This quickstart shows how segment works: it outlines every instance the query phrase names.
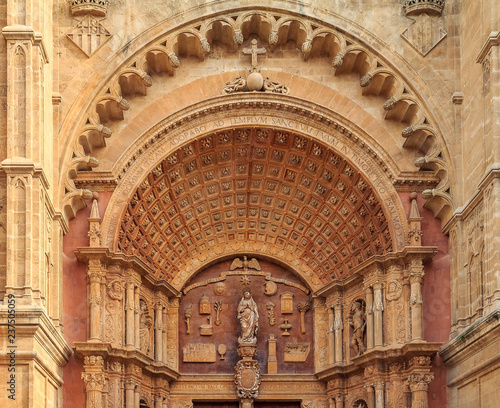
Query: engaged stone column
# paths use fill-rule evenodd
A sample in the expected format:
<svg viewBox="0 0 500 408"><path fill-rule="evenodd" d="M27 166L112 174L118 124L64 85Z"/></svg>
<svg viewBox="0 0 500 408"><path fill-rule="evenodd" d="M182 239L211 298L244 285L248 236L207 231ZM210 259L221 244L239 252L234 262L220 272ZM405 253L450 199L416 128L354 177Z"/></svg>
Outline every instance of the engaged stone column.
<svg viewBox="0 0 500 408"><path fill-rule="evenodd" d="M104 371L104 362L102 356L86 356L84 359L84 371L81 375L85 385L86 403L86 408L103 408L103 393L106 383L106 379Z"/></svg>
<svg viewBox="0 0 500 408"><path fill-rule="evenodd" d="M366 301L366 327L367 345L367 349L372 349L374 346L374 327L373 304L373 295L372 288L369 286L365 287Z"/></svg>
<svg viewBox="0 0 500 408"><path fill-rule="evenodd" d="M164 398L162 394L156 394L155 397L155 408L163 408L163 402Z"/></svg>
<svg viewBox="0 0 500 408"><path fill-rule="evenodd" d="M134 380L129 379L125 381L125 408L134 408L135 399L134 395L134 391L135 385L133 381Z"/></svg>
<svg viewBox="0 0 500 408"><path fill-rule="evenodd" d="M162 312L163 316L162 337L162 349L163 347L162 354L162 359L163 363L167 364L167 316L168 318L167 309L163 308ZM168 304L168 299L167 302Z"/></svg>
<svg viewBox="0 0 500 408"><path fill-rule="evenodd" d="M90 259L88 266L89 293L90 321L90 341L97 341L101 340L101 307L102 303L101 282L101 262L97 259Z"/></svg>
<svg viewBox="0 0 500 408"><path fill-rule="evenodd" d="M374 347L383 346L383 309L384 311L383 302L382 287L382 283L377 281L373 286L374 294L374 303L373 307L374 313Z"/></svg>
<svg viewBox="0 0 500 408"><path fill-rule="evenodd" d="M134 306L135 301L134 284L130 282L126 284L126 300L125 304L126 326L126 346L135 346L135 315L134 317L135 304Z"/></svg>
<svg viewBox="0 0 500 408"><path fill-rule="evenodd" d="M159 301L155 306L155 357L156 361L162 361L163 347L163 309L162 305Z"/></svg>
<svg viewBox="0 0 500 408"><path fill-rule="evenodd" d="M374 384L375 392L375 407L378 408L384 408L384 382L382 381L378 381ZM419 407L417 406L415 405L415 407Z"/></svg>
<svg viewBox="0 0 500 408"><path fill-rule="evenodd" d="M134 408L140 408L140 393L141 389L139 385L136 385L134 389Z"/></svg>
<svg viewBox="0 0 500 408"><path fill-rule="evenodd" d="M341 394L337 394L335 398L335 408L344 408L344 396Z"/></svg>
<svg viewBox="0 0 500 408"><path fill-rule="evenodd" d="M428 386L430 382L434 379L434 375L431 372L426 374L411 374L408 378L407 382L409 386L412 396L412 407L421 408L428 408Z"/></svg>
<svg viewBox="0 0 500 408"><path fill-rule="evenodd" d="M424 275L423 266L420 259L414 259L411 264L410 277L411 292L410 297L410 303L412 319L412 341L423 340L423 335L422 296L421 287Z"/></svg>
<svg viewBox="0 0 500 408"><path fill-rule="evenodd" d="M374 385L367 385L366 388L368 397L367 400L368 408L375 408L375 390L373 386Z"/></svg>
<svg viewBox="0 0 500 408"><path fill-rule="evenodd" d="M135 288L134 295L134 326L135 330L134 334L135 338L135 347L140 350L140 332L139 334L140 326L140 289L137 285Z"/></svg>
<svg viewBox="0 0 500 408"><path fill-rule="evenodd" d="M334 323L334 310L330 307L328 307L328 338L327 342L328 352L328 365L333 365L335 361L335 354L334 350L335 346Z"/></svg>
<svg viewBox="0 0 500 408"><path fill-rule="evenodd" d="M343 362L343 333L342 310L342 302L336 302L334 306L335 320L334 326L335 332L335 362Z"/></svg>

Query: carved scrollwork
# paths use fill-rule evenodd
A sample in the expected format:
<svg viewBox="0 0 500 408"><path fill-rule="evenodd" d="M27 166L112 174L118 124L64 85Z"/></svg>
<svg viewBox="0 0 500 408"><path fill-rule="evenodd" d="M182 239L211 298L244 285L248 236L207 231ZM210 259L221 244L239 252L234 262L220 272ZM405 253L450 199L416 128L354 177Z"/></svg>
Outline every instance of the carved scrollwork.
<svg viewBox="0 0 500 408"><path fill-rule="evenodd" d="M235 377L235 383L237 388L238 398L257 398L259 394L259 387L261 383L260 372L260 364L254 360L240 360L235 367L236 372Z"/></svg>

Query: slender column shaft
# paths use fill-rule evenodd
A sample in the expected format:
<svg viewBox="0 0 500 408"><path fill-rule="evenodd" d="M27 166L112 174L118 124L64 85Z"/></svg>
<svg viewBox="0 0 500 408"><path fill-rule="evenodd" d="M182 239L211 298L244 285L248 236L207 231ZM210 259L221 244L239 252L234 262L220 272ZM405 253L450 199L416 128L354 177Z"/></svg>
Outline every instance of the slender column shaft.
<svg viewBox="0 0 500 408"><path fill-rule="evenodd" d="M342 310L342 302L337 302L334 307L335 319L334 330L335 328L335 362L343 362L343 333Z"/></svg>
<svg viewBox="0 0 500 408"><path fill-rule="evenodd" d="M383 346L383 311L384 309L383 304L382 287L382 283L378 282L373 285L374 293L374 308L373 306L374 314L374 347Z"/></svg>
<svg viewBox="0 0 500 408"><path fill-rule="evenodd" d="M167 316L168 318L167 310L165 307L162 312L163 313L163 317L162 338L162 348L163 346L162 355L162 361L167 364Z"/></svg>
<svg viewBox="0 0 500 408"><path fill-rule="evenodd" d="M330 306L328 309L328 341L327 345L328 349L328 363L329 365L333 365L335 361L335 345L334 322L334 311Z"/></svg>
<svg viewBox="0 0 500 408"><path fill-rule="evenodd" d="M134 384L132 380L126 380L125 383L125 408L134 408L135 399L134 392Z"/></svg>
<svg viewBox="0 0 500 408"><path fill-rule="evenodd" d="M375 390L373 386L371 385L366 387L368 396L367 405L368 403L368 408L375 408Z"/></svg>
<svg viewBox="0 0 500 408"><path fill-rule="evenodd" d="M134 312L135 342L135 347L140 350L140 335L139 331L140 327L140 298L139 287L135 287L134 300Z"/></svg>
<svg viewBox="0 0 500 408"><path fill-rule="evenodd" d="M161 303L157 303L155 309L155 357L156 361L162 361L162 356L163 346L162 342L163 338L162 339L163 331L162 329L163 325L163 312Z"/></svg>
<svg viewBox="0 0 500 408"><path fill-rule="evenodd" d="M102 304L101 287L101 280L100 261L92 260L89 263L88 277L89 279L89 289L90 325L90 340L99 341L101 338L101 308Z"/></svg>
<svg viewBox="0 0 500 408"><path fill-rule="evenodd" d="M375 393L376 403L375 407L378 408L383 408L385 407L384 396L384 382L382 381L377 381L375 384Z"/></svg>
<svg viewBox="0 0 500 408"><path fill-rule="evenodd" d="M367 349L372 349L374 345L374 327L373 304L373 293L371 287L365 287L366 301L366 325L367 345Z"/></svg>
<svg viewBox="0 0 500 408"><path fill-rule="evenodd" d="M421 287L423 279L424 273L422 267L414 267L412 264L412 269L410 273L410 291L411 289L410 297L410 301L412 320L412 341L417 341L423 339L423 327L422 304L422 296Z"/></svg>
<svg viewBox="0 0 500 408"><path fill-rule="evenodd" d="M126 346L134 346L135 342L135 330L134 326L135 324L134 311L135 307L134 306L135 300L134 287L134 283L126 283L126 305L125 309L126 319Z"/></svg>

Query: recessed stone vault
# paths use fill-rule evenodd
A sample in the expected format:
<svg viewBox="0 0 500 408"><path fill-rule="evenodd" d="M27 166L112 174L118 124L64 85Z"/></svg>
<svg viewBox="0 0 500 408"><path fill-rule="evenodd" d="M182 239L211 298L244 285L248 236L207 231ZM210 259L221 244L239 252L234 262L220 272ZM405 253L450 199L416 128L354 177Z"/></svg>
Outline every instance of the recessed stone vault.
<svg viewBox="0 0 500 408"><path fill-rule="evenodd" d="M143 180L133 195L122 218L118 239L118 249L124 253L137 255L154 269L157 278L172 281L185 264L185 260L212 251L217 247L235 242L264 243L280 247L308 264L323 284L348 276L351 270L372 256L394 250L387 219L378 198L368 182L351 163L321 143L291 132L258 127L233 129L212 133L199 138L175 151L159 163Z"/></svg>

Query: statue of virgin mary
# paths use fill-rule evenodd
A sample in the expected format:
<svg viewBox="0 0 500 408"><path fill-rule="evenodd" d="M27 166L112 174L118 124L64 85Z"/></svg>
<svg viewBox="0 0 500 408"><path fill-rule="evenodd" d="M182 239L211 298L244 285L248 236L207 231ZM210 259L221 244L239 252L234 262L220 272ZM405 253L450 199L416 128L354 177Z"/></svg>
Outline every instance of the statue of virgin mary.
<svg viewBox="0 0 500 408"><path fill-rule="evenodd" d="M259 316L256 303L253 299L250 291L247 287L243 292L243 296L238 306L238 317L241 327L241 335L238 339L239 345L255 345L257 341L256 336L258 329L258 322Z"/></svg>

